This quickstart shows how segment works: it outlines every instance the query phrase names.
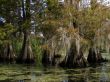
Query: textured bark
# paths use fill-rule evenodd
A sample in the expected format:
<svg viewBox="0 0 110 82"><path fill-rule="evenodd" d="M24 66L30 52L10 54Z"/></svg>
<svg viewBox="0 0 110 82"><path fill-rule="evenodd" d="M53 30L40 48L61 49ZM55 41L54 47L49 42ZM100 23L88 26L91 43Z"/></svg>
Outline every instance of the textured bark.
<svg viewBox="0 0 110 82"><path fill-rule="evenodd" d="M91 64L104 62L102 61L105 61L105 58L104 60L100 52L95 52L95 49L93 48L91 48L90 47L88 56L87 61Z"/></svg>
<svg viewBox="0 0 110 82"><path fill-rule="evenodd" d="M60 54L56 54L54 53L56 52L52 53L48 50L44 50L43 53L43 55L42 62L44 66L59 66L61 59L60 60L61 56Z"/></svg>
<svg viewBox="0 0 110 82"><path fill-rule="evenodd" d="M8 51L7 55L6 60L10 62L14 62L16 57L14 52L13 49L12 45L10 43L8 46Z"/></svg>
<svg viewBox="0 0 110 82"><path fill-rule="evenodd" d="M14 52L13 49L12 45L9 43L7 44L6 44L1 48L3 48L0 55L0 62L4 62L11 63L15 62L16 57Z"/></svg>
<svg viewBox="0 0 110 82"><path fill-rule="evenodd" d="M80 43L80 39L79 35L75 36L76 37L68 36L67 37L68 33L65 33L65 30L62 30L61 34L60 34L61 36L60 37L56 36L55 38L55 36L51 39L47 41L46 46L42 47L44 48L43 58L42 59L42 63L48 66L49 65L65 67L69 68L80 67L86 67L88 64L86 60L83 55L81 48L80 50L81 46Z"/></svg>
<svg viewBox="0 0 110 82"><path fill-rule="evenodd" d="M65 58L65 59L60 65L60 66L65 67L71 68L80 67L86 67L87 66L87 62L83 55L82 51L80 49L79 55L76 49L76 45L72 44L70 49L69 52Z"/></svg>
<svg viewBox="0 0 110 82"><path fill-rule="evenodd" d="M19 63L34 63L35 61L35 60L32 50L31 45L29 43L29 37L28 32L25 32L24 35L23 45L22 48L21 53L18 58L17 61Z"/></svg>
<svg viewBox="0 0 110 82"><path fill-rule="evenodd" d="M17 61L19 63L34 63L35 61L35 59L32 51L31 46L29 42L30 38L30 36L29 38L30 33L31 22L30 24L31 20L30 5L30 0L26 0L25 2L26 2L24 5L24 0L22 0L22 4L23 18L23 22L26 23L26 26L22 28L25 28L23 29L24 37L22 48L21 53L18 58Z"/></svg>
<svg viewBox="0 0 110 82"><path fill-rule="evenodd" d="M79 49L79 53L76 48L76 44L72 44L68 52L64 58L61 54L55 54L58 52L55 52L51 54L51 51L47 50L44 50L42 61L43 65L46 66L58 66L70 68L80 67L84 67L87 66L87 62L83 55L82 51L80 50Z"/></svg>

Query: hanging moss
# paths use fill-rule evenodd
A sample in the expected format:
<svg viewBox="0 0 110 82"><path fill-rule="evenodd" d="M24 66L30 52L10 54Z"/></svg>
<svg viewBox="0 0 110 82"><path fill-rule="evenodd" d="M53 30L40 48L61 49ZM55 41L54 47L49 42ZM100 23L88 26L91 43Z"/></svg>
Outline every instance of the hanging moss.
<svg viewBox="0 0 110 82"><path fill-rule="evenodd" d="M54 49L53 51L48 49L47 48L43 50L43 55L42 62L44 66L57 66L70 68L81 67L86 67L88 64L85 58L84 57L83 53L82 52L80 48L79 53L78 52L76 48L77 45L74 43L72 43L70 49L68 50L67 48L66 53L67 54L62 56L61 54L57 54L59 50L58 50L56 53Z"/></svg>
<svg viewBox="0 0 110 82"><path fill-rule="evenodd" d="M87 62L83 55L82 51L80 49L79 55L76 49L76 45L74 44L72 44L68 53L65 58L65 60L59 65L62 67L74 68L77 67L86 67L87 66Z"/></svg>

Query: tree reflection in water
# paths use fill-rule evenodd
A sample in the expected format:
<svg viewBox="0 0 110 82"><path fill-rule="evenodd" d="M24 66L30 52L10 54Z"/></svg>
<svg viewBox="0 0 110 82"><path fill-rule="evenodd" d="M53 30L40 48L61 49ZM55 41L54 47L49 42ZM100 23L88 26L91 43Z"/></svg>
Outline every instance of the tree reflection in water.
<svg viewBox="0 0 110 82"><path fill-rule="evenodd" d="M101 69L102 71L100 75L100 79L99 77L100 82L109 82L110 81L109 77L108 70L107 66L104 64L103 63Z"/></svg>
<svg viewBox="0 0 110 82"><path fill-rule="evenodd" d="M82 68L68 69L52 68L46 68L48 69L44 68L45 69L41 68L38 71L38 69L31 66L30 68L28 67L19 68L19 66L14 66L16 67L10 66L6 66L2 67L1 65L0 72L0 78L1 76L0 80L1 78L0 82L110 82L110 81L109 77L110 79L109 73L110 75L110 66L108 66L110 63L105 63L107 64L102 64L101 66L93 67Z"/></svg>
<svg viewBox="0 0 110 82"><path fill-rule="evenodd" d="M110 81L109 77L110 79L109 72L109 68L105 65L107 64L102 64L100 67L92 68L91 67L89 68L82 69L78 71L76 71L70 70L65 72L69 75L68 76L65 80L62 81L65 82L110 82Z"/></svg>

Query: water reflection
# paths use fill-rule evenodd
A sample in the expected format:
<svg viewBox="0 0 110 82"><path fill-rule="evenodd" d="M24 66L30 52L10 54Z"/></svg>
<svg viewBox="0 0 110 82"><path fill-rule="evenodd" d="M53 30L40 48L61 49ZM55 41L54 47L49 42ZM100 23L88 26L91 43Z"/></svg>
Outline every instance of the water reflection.
<svg viewBox="0 0 110 82"><path fill-rule="evenodd" d="M109 68L110 70L110 68L107 67L106 64L102 64L102 66L95 68L90 68L82 69L78 71L79 70L76 71L72 70L74 71L70 70L65 72L68 73L69 77L68 75L68 79L64 79L63 82L110 82L110 78L109 80L110 76L109 77L110 73Z"/></svg>
<svg viewBox="0 0 110 82"><path fill-rule="evenodd" d="M110 69L109 71L110 67L110 66L108 66L110 63L105 64L105 63L100 66L98 67L93 68L95 67L82 68L76 69L69 69L53 68L37 68L30 66L31 67L23 66L24 67L18 66L5 66L1 65L0 70L0 82L110 82Z"/></svg>
<svg viewBox="0 0 110 82"><path fill-rule="evenodd" d="M68 75L67 79L68 77L68 79L62 81L65 82L89 82L88 79L89 70L87 68L86 70L82 69L81 70L79 69L77 70L67 70L66 72Z"/></svg>
<svg viewBox="0 0 110 82"><path fill-rule="evenodd" d="M105 64L103 64L103 66L101 68L102 72L101 72L99 80L101 81L99 82L109 82L110 81L108 72L109 70Z"/></svg>

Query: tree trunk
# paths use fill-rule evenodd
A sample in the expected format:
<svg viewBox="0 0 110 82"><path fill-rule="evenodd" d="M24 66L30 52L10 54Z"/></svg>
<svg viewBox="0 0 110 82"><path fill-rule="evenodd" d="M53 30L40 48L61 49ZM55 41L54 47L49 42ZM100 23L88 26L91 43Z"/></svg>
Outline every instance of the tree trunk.
<svg viewBox="0 0 110 82"><path fill-rule="evenodd" d="M93 64L98 63L96 64L103 62L107 60L103 59L102 55L99 51L95 52L97 51L92 47L89 49L89 53L87 58L87 62L88 60L89 64Z"/></svg>
<svg viewBox="0 0 110 82"><path fill-rule="evenodd" d="M81 48L78 53L76 46L77 46L77 45L73 43L72 43L71 47L66 57L65 56L65 60L60 64L60 66L65 67L71 68L80 67L86 67L87 66L87 62L83 55L82 50L81 52Z"/></svg>
<svg viewBox="0 0 110 82"><path fill-rule="evenodd" d="M52 66L52 62L53 58L52 55L54 54L51 55L49 50L47 49L43 50L43 51L42 64L45 66Z"/></svg>
<svg viewBox="0 0 110 82"><path fill-rule="evenodd" d="M30 9L31 11L30 6L30 0L26 0L25 4L24 1L25 0L22 0L22 5L23 17L23 21L26 26L22 27L25 28L23 30L24 36L22 48L21 53L18 58L17 61L19 63L34 63L35 61L35 60L32 50L29 40L30 40L30 35L29 37L30 33L31 22L31 18Z"/></svg>
<svg viewBox="0 0 110 82"><path fill-rule="evenodd" d="M31 46L29 42L29 33L30 32L26 31L24 33L24 38L22 48L21 53L18 58L17 62L20 63L28 63L26 64L30 63L34 63L35 61L34 55L33 54Z"/></svg>
<svg viewBox="0 0 110 82"><path fill-rule="evenodd" d="M0 62L4 62L11 63L15 62L16 57L14 52L13 49L12 45L9 43L4 44L6 45L2 44L5 45L1 48L3 48L0 54L1 54L0 57Z"/></svg>

